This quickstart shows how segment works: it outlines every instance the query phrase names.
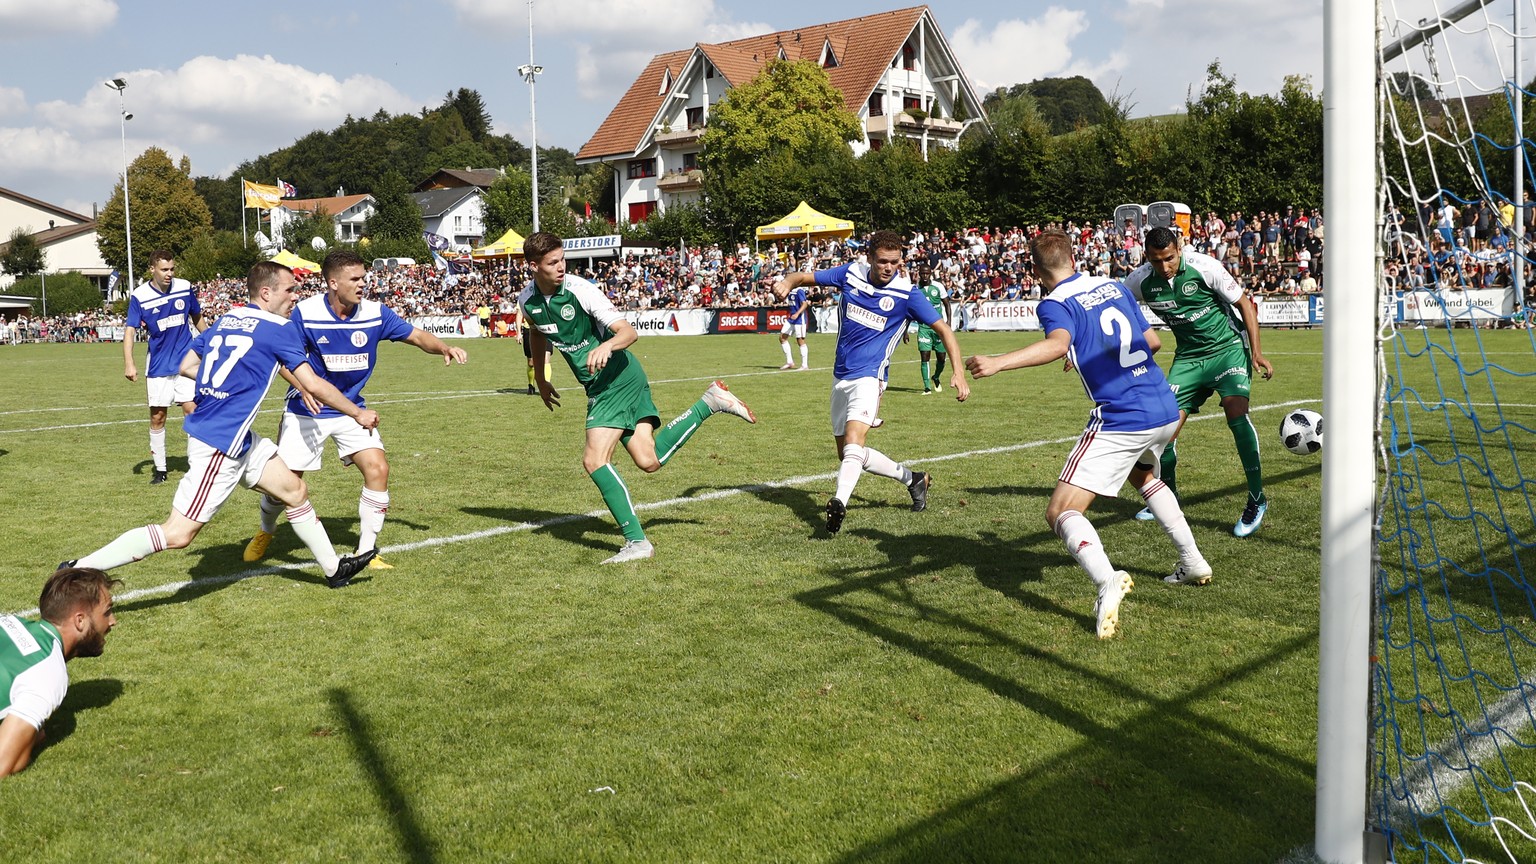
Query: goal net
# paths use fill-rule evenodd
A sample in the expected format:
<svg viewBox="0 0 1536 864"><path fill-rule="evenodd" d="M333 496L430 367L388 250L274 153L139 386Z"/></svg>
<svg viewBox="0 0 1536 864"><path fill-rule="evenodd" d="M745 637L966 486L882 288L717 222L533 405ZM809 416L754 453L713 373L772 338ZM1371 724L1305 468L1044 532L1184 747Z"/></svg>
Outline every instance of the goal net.
<svg viewBox="0 0 1536 864"><path fill-rule="evenodd" d="M1391 860L1421 862L1536 862L1536 527L1536 351L1524 301L1531 279L1531 139L1524 131L1533 104L1528 60L1536 60L1536 0L1378 0L1380 135L1378 154L1381 252L1378 361L1380 378L1379 457L1368 828L1385 835Z"/></svg>

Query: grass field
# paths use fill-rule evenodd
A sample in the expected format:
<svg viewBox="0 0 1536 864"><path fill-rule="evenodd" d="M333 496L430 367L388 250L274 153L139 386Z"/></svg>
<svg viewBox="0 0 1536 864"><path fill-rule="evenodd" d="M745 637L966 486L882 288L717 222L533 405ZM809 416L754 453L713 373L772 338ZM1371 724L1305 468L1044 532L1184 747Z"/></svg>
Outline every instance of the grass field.
<svg viewBox="0 0 1536 864"><path fill-rule="evenodd" d="M1046 497L1089 408L1075 375L1031 369L976 383L970 403L917 394L916 348L902 347L873 446L935 475L928 512L912 514L899 484L865 475L839 537L820 529L836 465L826 421L831 338L812 337L811 373L783 373L773 337L644 338L637 346L663 413L681 412L717 374L758 411L757 427L718 415L657 475L618 463L659 553L648 563L598 568L621 540L579 464L584 401L577 387L554 415L526 395L521 351L514 342L474 342L469 366L450 369L406 346L388 346L369 391L392 459L391 512L381 542L394 571L371 571L344 591L327 591L313 565L252 575L240 552L257 524L255 494L239 490L193 546L114 571L128 583L104 657L71 663L72 688L35 766L0 786L0 860L295 861L978 861L1273 862L1312 839L1320 461L1284 453L1275 434L1283 406L1321 397L1321 333L1267 331L1264 344L1279 373L1254 389L1272 508L1261 532L1242 541L1229 533L1244 501L1241 469L1219 410L1190 423L1181 440L1180 487L1190 522L1217 575L1208 588L1165 586L1173 549L1156 525L1131 519L1140 502L1100 499L1091 514L1113 561L1136 577L1116 641L1094 640L1091 585L1043 522ZM0 477L8 528L0 545L0 610L30 610L51 567L167 514L173 488L149 485L142 386L124 382L118 345L0 349ZM331 463L311 478L312 499L341 550L355 541L358 474ZM968 353L1002 351L1039 337L1033 334L960 334ZM273 545L276 562L308 565L309 555L284 526ZM171 424L172 481L184 472L185 437ZM276 388L258 430L276 433Z"/></svg>

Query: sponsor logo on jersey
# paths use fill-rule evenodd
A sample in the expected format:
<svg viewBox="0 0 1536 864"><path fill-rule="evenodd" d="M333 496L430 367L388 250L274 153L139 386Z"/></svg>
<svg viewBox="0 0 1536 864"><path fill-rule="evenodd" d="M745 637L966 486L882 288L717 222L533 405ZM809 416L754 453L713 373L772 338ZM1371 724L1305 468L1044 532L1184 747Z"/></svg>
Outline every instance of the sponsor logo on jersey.
<svg viewBox="0 0 1536 864"><path fill-rule="evenodd" d="M41 650L41 646L32 635L24 626L20 620L12 615L0 616L0 632L4 632L15 645L22 656L26 656Z"/></svg>
<svg viewBox="0 0 1536 864"><path fill-rule="evenodd" d="M888 318L875 312L853 304L847 304L847 319L851 322L856 323L874 330L883 330Z"/></svg>
<svg viewBox="0 0 1536 864"><path fill-rule="evenodd" d="M164 317L159 320L159 326L162 331L170 330L184 325L187 317L183 314L177 314Z"/></svg>
<svg viewBox="0 0 1536 864"><path fill-rule="evenodd" d="M1095 289L1080 296L1079 301L1084 309L1091 309L1106 302L1114 300L1121 296L1121 290L1115 284L1104 284Z"/></svg>
<svg viewBox="0 0 1536 864"><path fill-rule="evenodd" d="M317 339L317 344L329 344L329 338L323 335Z"/></svg>
<svg viewBox="0 0 1536 864"><path fill-rule="evenodd" d="M219 390L209 387L203 387L198 389L198 395L205 396L220 400L227 399L230 394L226 391Z"/></svg>
<svg viewBox="0 0 1536 864"><path fill-rule="evenodd" d="M560 314L563 319L567 321L573 320L575 316L575 307L567 305L562 307L560 311Z"/></svg>
<svg viewBox="0 0 1536 864"><path fill-rule="evenodd" d="M335 372L368 370L368 355L364 353L355 353L353 354L322 354L327 370Z"/></svg>
<svg viewBox="0 0 1536 864"><path fill-rule="evenodd" d="M1230 367L1217 375L1214 380L1218 382L1229 376L1236 375L1248 376L1248 371L1246 367Z"/></svg>
<svg viewBox="0 0 1536 864"><path fill-rule="evenodd" d="M367 343L367 337L365 333L361 331L353 331L350 337L350 341L353 346L359 348L364 347Z"/></svg>
<svg viewBox="0 0 1536 864"><path fill-rule="evenodd" d="M557 324L539 324L535 326L538 331L547 336L557 334L559 329Z"/></svg>
<svg viewBox="0 0 1536 864"><path fill-rule="evenodd" d="M260 319L253 317L234 317L226 315L220 321L217 328L221 331L228 330L237 330L252 334L260 325Z"/></svg>

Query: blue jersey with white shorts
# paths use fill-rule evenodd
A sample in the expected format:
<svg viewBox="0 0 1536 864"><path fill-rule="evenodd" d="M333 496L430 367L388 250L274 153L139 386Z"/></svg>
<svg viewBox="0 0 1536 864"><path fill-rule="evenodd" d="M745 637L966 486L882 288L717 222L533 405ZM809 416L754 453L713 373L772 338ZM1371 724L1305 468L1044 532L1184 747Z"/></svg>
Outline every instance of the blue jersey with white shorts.
<svg viewBox="0 0 1536 864"><path fill-rule="evenodd" d="M1126 288L1115 280L1078 273L1058 284L1054 291L1040 303L1037 312L1045 334L1064 329L1072 336L1068 355L1095 406L1090 415L1089 427L1111 431L1146 431L1178 420L1178 407L1165 376L1152 359L1152 352L1143 335L1149 324Z"/></svg>
<svg viewBox="0 0 1536 864"><path fill-rule="evenodd" d="M300 328L290 320L248 304L233 308L194 339L190 348L202 359L196 383L196 409L183 421L186 434L231 457L240 457L251 442L251 425L280 364L291 371L307 361Z"/></svg>
<svg viewBox="0 0 1536 864"><path fill-rule="evenodd" d="M176 376L196 331L192 324L201 316L201 307L196 293L187 279L173 279L165 292L160 291L150 282L141 283L130 295L125 326L131 330L143 326L148 334L148 377Z"/></svg>
<svg viewBox="0 0 1536 864"><path fill-rule="evenodd" d="M940 314L920 291L899 273L883 286L874 286L869 280L869 264L854 262L839 267L818 271L814 275L817 285L840 288L839 311L839 329L833 377L838 380L850 380L863 377L883 378L891 356L901 337L907 321L911 319L930 326L941 319Z"/></svg>
<svg viewBox="0 0 1536 864"><path fill-rule="evenodd" d="M362 391L376 365L378 344L383 340L400 341L408 338L414 330L413 326L387 307L373 300L360 300L351 318L343 319L336 316L325 293L321 293L295 304L291 317L292 322L300 327L311 367L319 375L331 383L358 407L365 407ZM296 390L290 386L287 395L286 411L300 416L339 417L346 415L326 405L317 415L310 411Z"/></svg>
<svg viewBox="0 0 1536 864"><path fill-rule="evenodd" d="M803 287L797 287L790 292L788 299L790 314L787 323L794 325L802 325L806 323L806 315L809 310L798 315L794 314L807 302L807 293Z"/></svg>

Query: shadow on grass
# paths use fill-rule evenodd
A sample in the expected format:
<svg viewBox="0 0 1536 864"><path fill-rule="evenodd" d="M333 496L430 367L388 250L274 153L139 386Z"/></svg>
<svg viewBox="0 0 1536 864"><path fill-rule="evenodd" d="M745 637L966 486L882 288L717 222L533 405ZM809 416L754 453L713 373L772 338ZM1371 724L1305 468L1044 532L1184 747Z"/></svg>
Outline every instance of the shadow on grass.
<svg viewBox="0 0 1536 864"><path fill-rule="evenodd" d="M382 810L392 822L404 859L415 864L429 864L435 860L432 841L426 836L414 808L392 773L385 757L378 749L368 719L355 708L347 690L334 687L329 693L330 699L340 718L358 761L370 779Z"/></svg>
<svg viewBox="0 0 1536 864"><path fill-rule="evenodd" d="M1020 860L1021 850L1034 850L1040 860L1108 860L1129 862L1275 860L1302 840L1274 826L1307 824L1314 792L1312 764L1206 711L1189 711L1240 680L1259 677L1307 652L1316 642L1316 631L1274 644L1264 655L1219 672L1208 681L1178 693L1140 689L1097 667L1091 656L1121 647L1091 645L1090 617L1020 591L1020 599L1075 622L1090 658L1078 661L1072 652L1026 644L1011 633L918 600L905 585L914 575L954 563L928 537L906 538L867 532L892 560L877 571L796 595L797 602L974 683L1081 737L1083 742L1044 763L845 855L843 862ZM1140 712L1123 721L1108 721L1094 712L1092 702L1064 700L1053 685L1067 675L1105 693L1117 706L1140 705ZM1027 673L1002 674L954 650L952 646L978 643L998 646L1012 653ZM983 545L988 554L1004 554L1016 544ZM1233 848L1253 853L1251 858L1234 857Z"/></svg>
<svg viewBox="0 0 1536 864"><path fill-rule="evenodd" d="M118 698L124 690L124 684L117 679L105 678L71 683L64 700L46 724L46 735L43 750L57 745L74 733L77 723L77 715L83 712L106 707Z"/></svg>
<svg viewBox="0 0 1536 864"><path fill-rule="evenodd" d="M185 475L190 469L189 459L185 456L168 456L166 461L169 477L166 485L170 490L175 488L172 484L179 479L176 475ZM153 460L145 459L134 465L132 469L132 474L147 476L153 471Z"/></svg>
<svg viewBox="0 0 1536 864"><path fill-rule="evenodd" d="M517 507L465 507L460 510L466 514L518 525L527 525L529 531L548 535L567 543L601 551L616 550L623 544L622 536L610 518L601 518L586 514L557 513ZM639 515L642 526L647 528L675 524L691 524L693 520L665 517L647 518L648 514L643 511Z"/></svg>

